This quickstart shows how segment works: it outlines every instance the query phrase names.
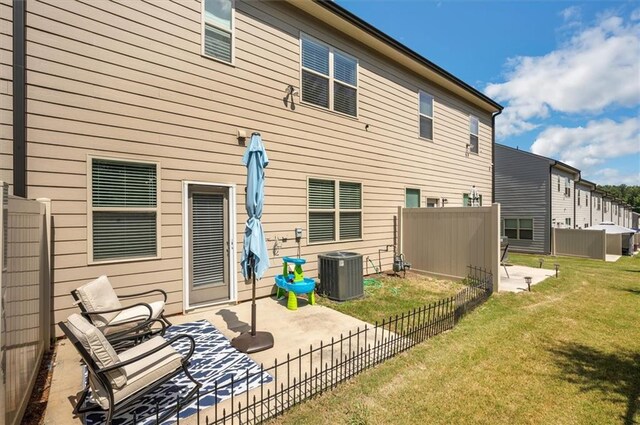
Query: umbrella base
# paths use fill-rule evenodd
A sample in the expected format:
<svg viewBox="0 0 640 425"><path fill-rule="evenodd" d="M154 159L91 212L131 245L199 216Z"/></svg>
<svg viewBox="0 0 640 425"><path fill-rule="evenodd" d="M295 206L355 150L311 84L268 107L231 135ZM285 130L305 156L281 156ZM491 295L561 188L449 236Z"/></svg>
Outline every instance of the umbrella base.
<svg viewBox="0 0 640 425"><path fill-rule="evenodd" d="M242 353L253 353L263 351L272 348L274 344L274 339L272 334L268 332L256 332L254 336L250 332L246 332L235 338L231 342L232 346Z"/></svg>

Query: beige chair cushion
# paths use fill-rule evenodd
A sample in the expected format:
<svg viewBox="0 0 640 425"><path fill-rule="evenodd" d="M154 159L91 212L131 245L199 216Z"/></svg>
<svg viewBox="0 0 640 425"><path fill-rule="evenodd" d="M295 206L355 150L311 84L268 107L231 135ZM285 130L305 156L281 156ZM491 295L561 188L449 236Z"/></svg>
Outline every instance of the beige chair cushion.
<svg viewBox="0 0 640 425"><path fill-rule="evenodd" d="M121 359L107 340L100 330L95 327L79 314L72 314L67 320L67 325L70 330L88 352L92 358L100 368L107 367L120 362ZM127 377L125 368L118 368L108 373L110 384L116 389L122 388L127 382Z"/></svg>
<svg viewBox="0 0 640 425"><path fill-rule="evenodd" d="M114 318L110 322L111 325L116 325L129 322L140 321L148 319L149 315L149 310L143 306L135 306L122 311ZM152 319L157 319L164 310L164 301L156 301L154 302L148 303L152 310Z"/></svg>
<svg viewBox="0 0 640 425"><path fill-rule="evenodd" d="M129 365L123 367L127 376L127 385L114 391L114 399L116 404L154 383L181 367L181 355L169 345L159 351ZM164 338L157 336L124 352L120 353L120 359L124 361L131 359L139 355L152 351L162 344L166 342ZM108 409L108 400L105 389L95 381L90 381L94 399L102 408Z"/></svg>
<svg viewBox="0 0 640 425"><path fill-rule="evenodd" d="M77 289L77 293L82 303L88 312L91 312L121 308L122 306L107 277L103 275ZM117 316L119 312L114 312L90 316L93 322L97 327L102 327L108 324Z"/></svg>

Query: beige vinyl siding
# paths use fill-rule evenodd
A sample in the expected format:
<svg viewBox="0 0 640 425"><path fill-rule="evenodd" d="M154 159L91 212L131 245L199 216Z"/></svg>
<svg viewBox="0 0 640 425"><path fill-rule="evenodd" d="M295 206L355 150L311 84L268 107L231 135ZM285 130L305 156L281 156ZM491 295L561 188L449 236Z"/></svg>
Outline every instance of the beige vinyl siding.
<svg viewBox="0 0 640 425"><path fill-rule="evenodd" d="M0 0L0 180L9 183L9 193L13 193L13 161L12 157L13 151L13 85L12 55L13 53L13 25L12 21L13 11L13 5L12 0Z"/></svg>
<svg viewBox="0 0 640 425"><path fill-rule="evenodd" d="M392 241L393 216L404 202L404 187L420 187L431 196L449 198L448 206L462 206L462 194L475 184L488 205L491 194L491 115L384 59L366 47L345 38L289 5L277 2L236 2L235 67L201 57L200 3L64 2L46 0L28 4L28 83L29 140L28 176L30 197L50 197L56 226L54 304L58 321L74 310L68 291L105 272L118 290L131 292L153 283L169 293L168 311L173 314L182 310L182 180L237 184L237 259L239 263L245 218L244 201L245 170L240 161L245 148L235 138L237 128L261 132L269 157L263 225L268 238L285 235L293 239L294 227L304 227L302 255L309 260L304 272L313 277L317 274L316 254L335 249L348 249L372 256ZM155 161L161 164L162 259L115 265L87 265L86 242L86 162L88 154ZM283 104L284 89L290 84L300 88L299 32L303 32L359 59L358 119L301 104L296 96L294 111ZM307 242L307 178L311 176L325 176L340 180L363 182L363 240L308 246ZM434 142L418 139L417 99L420 88L434 95ZM465 156L469 114L480 117L480 155ZM260 283L259 295L270 293L280 259L274 258L269 273ZM248 299L250 288L238 277L239 299ZM288 241L280 251L280 256L296 254L296 244ZM383 255L384 267L390 268L392 253Z"/></svg>
<svg viewBox="0 0 640 425"><path fill-rule="evenodd" d="M565 223L567 218L570 218L571 222L570 228L575 228L574 217L574 205L575 187L572 174L552 167L551 172L551 210L552 227L566 227ZM569 180L570 196L565 196L565 181L567 177ZM560 190L558 193L558 178L560 178ZM557 226L559 222L561 226Z"/></svg>
<svg viewBox="0 0 640 425"><path fill-rule="evenodd" d="M591 192L589 187L576 182L575 187L575 196L578 197L578 191L580 191L580 205L577 204L577 199L575 202L575 224L580 228L584 229L585 225L590 228L591 224ZM588 197L589 206L585 205L585 199Z"/></svg>
<svg viewBox="0 0 640 425"><path fill-rule="evenodd" d="M602 195L596 192L591 192L591 199L592 201L590 205L592 214L591 217L591 226L598 224L602 221L603 211L603 202ZM598 200L600 203L600 209L598 209Z"/></svg>

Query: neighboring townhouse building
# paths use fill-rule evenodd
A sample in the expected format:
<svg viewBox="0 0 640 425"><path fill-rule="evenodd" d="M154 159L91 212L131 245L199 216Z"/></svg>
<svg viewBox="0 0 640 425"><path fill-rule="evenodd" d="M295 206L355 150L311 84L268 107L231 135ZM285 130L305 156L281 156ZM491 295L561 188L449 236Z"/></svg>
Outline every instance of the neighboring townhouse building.
<svg viewBox="0 0 640 425"><path fill-rule="evenodd" d="M590 199L591 207L591 226L599 224L603 221L603 216L604 212L603 202L604 192L600 190L596 188L596 189L591 192L591 201Z"/></svg>
<svg viewBox="0 0 640 425"><path fill-rule="evenodd" d="M566 164L558 162L551 168L552 189L551 187L551 210L552 226L560 228L574 228L574 215L575 183L580 177L580 171Z"/></svg>
<svg viewBox="0 0 640 425"><path fill-rule="evenodd" d="M300 255L308 260L304 272L316 277L318 253L343 249L377 257L379 249L394 243L393 220L399 206L462 206L474 185L486 206L492 204L493 127L502 106L331 1L295 1L263 2L234 0L168 2L2 1L3 50L17 46L15 67L28 57L24 76L3 72L3 116L13 116L13 144L3 142L1 176L18 196L51 198L54 233L53 287L55 322L75 311L69 291L102 274L108 275L118 292L152 286L168 291L168 312L249 299L251 286L244 284L238 266L246 217L244 205L246 170L241 161L246 142L253 132L260 132L269 156L262 222L272 255L270 272L259 282L258 296L270 295L282 255ZM11 15L26 17L27 26L12 32ZM392 251L383 255L383 268L391 267ZM19 97L15 111L6 101L11 95ZM296 228L304 229L298 246L294 238ZM3 159L13 156L15 167Z"/></svg>
<svg viewBox="0 0 640 425"><path fill-rule="evenodd" d="M495 144L495 201L501 204L502 235L509 237L510 249L525 252L548 253L551 248L550 241L551 227L571 227L574 220L574 186L580 175L578 170L562 162L500 144Z"/></svg>
<svg viewBox="0 0 640 425"><path fill-rule="evenodd" d="M634 212L632 212L631 215L631 226L629 227L636 229L640 229L640 213Z"/></svg>
<svg viewBox="0 0 640 425"><path fill-rule="evenodd" d="M596 189L596 184L583 179L581 179L575 183L575 194L574 199L575 203L574 208L574 228L585 229L592 225L592 209L591 204L593 200L592 193Z"/></svg>
<svg viewBox="0 0 640 425"><path fill-rule="evenodd" d="M606 193L604 193L603 198L603 210L602 221L613 221L613 214L612 210L613 206L613 197L609 195Z"/></svg>

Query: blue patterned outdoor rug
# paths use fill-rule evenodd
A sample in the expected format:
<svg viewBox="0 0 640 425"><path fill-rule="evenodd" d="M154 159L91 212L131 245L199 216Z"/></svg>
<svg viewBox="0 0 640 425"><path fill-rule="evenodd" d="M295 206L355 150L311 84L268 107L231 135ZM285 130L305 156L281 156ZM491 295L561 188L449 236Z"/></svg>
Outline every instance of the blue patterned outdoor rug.
<svg viewBox="0 0 640 425"><path fill-rule="evenodd" d="M188 334L194 338L196 347L188 369L194 378L201 383L199 405L201 410L208 408L230 397L241 394L260 385L261 381L268 384L273 378L265 372L260 376L260 366L243 353L237 351L217 329L207 321L203 320L174 326L167 328L164 338L168 339L178 334ZM125 425L134 424L134 414L136 425L156 425L156 405L160 409L159 416L175 407L177 396L183 397L193 388L193 384L183 372L136 402L125 411L118 413L112 421L113 425ZM86 415L85 421L86 425L103 425L105 417L103 413L91 413ZM196 413L197 405L195 400L180 410L180 420ZM190 346L186 339L182 339L171 345L182 354L187 354ZM162 425L174 424L177 416L173 414L170 418L162 422ZM247 369L251 377L247 385ZM216 382L218 386L218 393L214 394ZM230 384L233 377L234 382L233 389ZM84 374L86 383L87 375L86 368Z"/></svg>

